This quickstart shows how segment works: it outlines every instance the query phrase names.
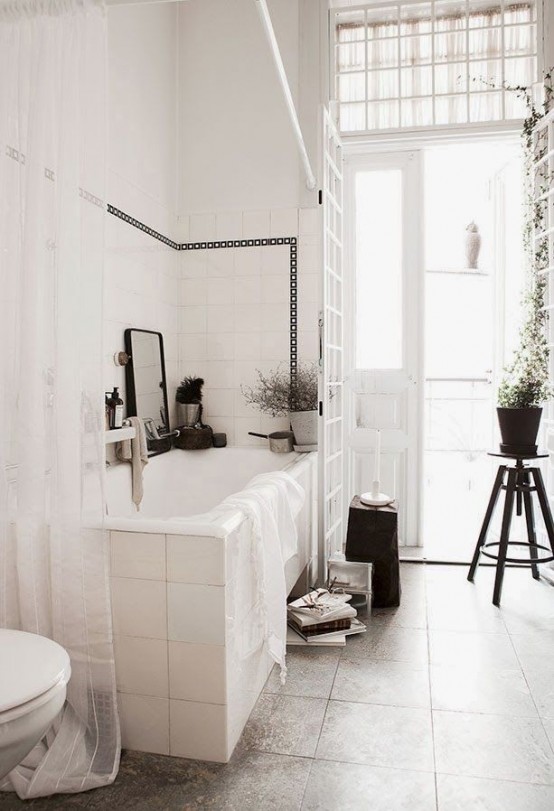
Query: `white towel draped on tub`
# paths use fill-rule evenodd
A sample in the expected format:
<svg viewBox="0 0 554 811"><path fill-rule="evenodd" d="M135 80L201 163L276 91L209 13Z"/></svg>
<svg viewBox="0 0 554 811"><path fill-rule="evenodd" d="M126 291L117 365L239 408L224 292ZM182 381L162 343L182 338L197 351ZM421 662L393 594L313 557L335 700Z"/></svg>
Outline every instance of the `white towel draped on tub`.
<svg viewBox="0 0 554 811"><path fill-rule="evenodd" d="M286 598L285 563L297 551L297 532L295 520L305 502L305 491L292 476L282 471L257 475L246 485L245 489L226 498L222 503L223 508L232 507L243 512L250 521L252 526L255 555L256 575L260 602L265 614L265 632L269 654L281 668L281 680L284 684L286 673Z"/></svg>

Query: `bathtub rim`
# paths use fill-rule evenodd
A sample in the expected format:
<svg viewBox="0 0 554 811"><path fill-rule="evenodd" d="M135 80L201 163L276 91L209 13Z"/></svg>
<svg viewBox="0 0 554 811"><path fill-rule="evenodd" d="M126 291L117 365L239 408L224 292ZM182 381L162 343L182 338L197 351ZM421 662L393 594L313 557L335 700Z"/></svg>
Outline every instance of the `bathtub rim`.
<svg viewBox="0 0 554 811"><path fill-rule="evenodd" d="M245 520L245 515L241 510L230 508L224 512L216 513L221 503L208 512L177 520L158 518L141 518L139 512L134 518L111 516L106 514L104 518L104 529L111 531L134 532L150 534L185 535L223 539L237 528ZM269 472L289 472L293 469L299 471L305 467L317 465L317 450L305 453L293 452L296 458L291 459L283 467ZM255 452L257 448L239 448L243 450L251 450Z"/></svg>

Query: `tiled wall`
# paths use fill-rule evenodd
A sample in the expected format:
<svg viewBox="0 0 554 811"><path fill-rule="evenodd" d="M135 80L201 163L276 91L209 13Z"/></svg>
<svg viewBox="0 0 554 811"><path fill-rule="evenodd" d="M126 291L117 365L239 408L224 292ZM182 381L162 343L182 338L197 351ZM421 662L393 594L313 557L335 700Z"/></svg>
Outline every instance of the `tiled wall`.
<svg viewBox="0 0 554 811"><path fill-rule="evenodd" d="M227 432L229 444L256 445L264 442L248 435L249 431L266 432L288 428L288 419L265 416L246 404L240 387L255 382L258 370L266 373L280 364L288 364L290 352L290 249L288 244L184 251L180 254L181 302L178 348L179 371L181 375L196 374L205 379L205 402L204 419L217 431ZM263 239L275 237L298 237L298 275L299 359L317 359L318 279L317 209L279 209L271 210L192 215L181 220L180 240L194 242L234 239Z"/></svg>

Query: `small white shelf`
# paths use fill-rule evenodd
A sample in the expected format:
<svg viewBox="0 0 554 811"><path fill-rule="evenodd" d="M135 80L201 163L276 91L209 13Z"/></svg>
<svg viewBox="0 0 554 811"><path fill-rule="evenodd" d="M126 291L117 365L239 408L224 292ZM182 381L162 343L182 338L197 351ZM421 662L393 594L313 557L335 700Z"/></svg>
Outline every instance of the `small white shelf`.
<svg viewBox="0 0 554 811"><path fill-rule="evenodd" d="M491 273L477 269L463 268L459 269L429 269L425 272L428 273L450 275L458 275L481 276L489 276Z"/></svg>
<svg viewBox="0 0 554 811"><path fill-rule="evenodd" d="M109 444L135 438L136 433L136 429L130 426L117 429L113 429L105 432L105 444Z"/></svg>

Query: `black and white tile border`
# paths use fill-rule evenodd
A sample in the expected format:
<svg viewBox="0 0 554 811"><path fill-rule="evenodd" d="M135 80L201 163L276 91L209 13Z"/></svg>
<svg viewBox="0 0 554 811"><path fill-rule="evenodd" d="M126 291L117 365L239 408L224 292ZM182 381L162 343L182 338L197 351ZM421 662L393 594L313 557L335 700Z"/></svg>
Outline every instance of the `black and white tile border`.
<svg viewBox="0 0 554 811"><path fill-rule="evenodd" d="M289 271L290 289L289 302L290 322L289 326L290 342L290 352L289 356L291 379L295 379L297 375L298 363L298 273L297 255L298 241L297 236L287 237L277 237L249 239L178 243L134 218L109 203L106 210L111 214L149 235L153 238L178 251L207 250L226 248L240 248L260 246L289 246Z"/></svg>

